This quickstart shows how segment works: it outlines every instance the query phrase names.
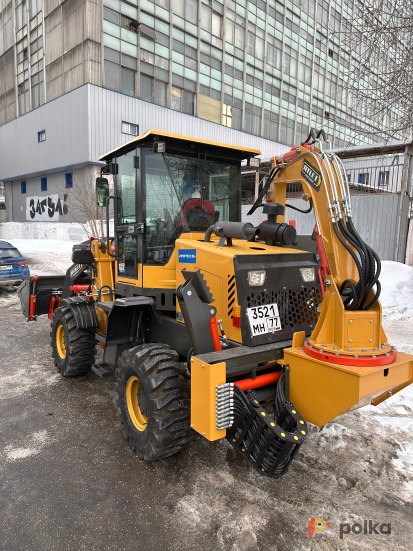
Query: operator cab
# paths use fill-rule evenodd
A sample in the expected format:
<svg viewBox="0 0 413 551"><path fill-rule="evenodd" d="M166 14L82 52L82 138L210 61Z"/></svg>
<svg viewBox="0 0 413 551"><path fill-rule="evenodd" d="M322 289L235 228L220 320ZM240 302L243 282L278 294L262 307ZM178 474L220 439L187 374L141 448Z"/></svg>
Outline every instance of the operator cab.
<svg viewBox="0 0 413 551"><path fill-rule="evenodd" d="M208 228L218 221L241 222L241 163L261 153L257 150L233 146L155 130L150 130L99 158L107 163L100 175L113 174L114 183L115 247L118 264L118 277L138 278L138 265L165 265L173 252L176 240L181 234L199 232L204 234ZM97 178L98 205L104 206L109 194L109 186L106 178Z"/></svg>

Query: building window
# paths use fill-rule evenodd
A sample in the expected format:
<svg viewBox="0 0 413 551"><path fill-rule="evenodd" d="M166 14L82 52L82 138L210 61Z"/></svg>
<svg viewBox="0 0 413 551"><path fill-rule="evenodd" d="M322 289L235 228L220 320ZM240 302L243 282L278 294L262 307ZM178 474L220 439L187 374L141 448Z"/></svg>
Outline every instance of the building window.
<svg viewBox="0 0 413 551"><path fill-rule="evenodd" d="M65 176L65 185L66 189L70 189L73 188L73 177L72 173L66 173Z"/></svg>
<svg viewBox="0 0 413 551"><path fill-rule="evenodd" d="M222 33L222 16L212 10L204 4L201 4L201 27L208 32L217 37L221 39Z"/></svg>
<svg viewBox="0 0 413 551"><path fill-rule="evenodd" d="M146 75L141 74L140 79L140 98L146 101L155 103L159 105L166 106L166 99L167 85L166 83L156 79L154 79Z"/></svg>
<svg viewBox="0 0 413 551"><path fill-rule="evenodd" d="M296 78L297 76L297 57L298 55L296 51L292 49L287 45L285 45L284 58L284 74L291 77Z"/></svg>
<svg viewBox="0 0 413 551"><path fill-rule="evenodd" d="M105 62L104 60L105 82L105 87L112 90L120 92L126 95L133 96L135 95L135 71L137 68L137 59L131 56L122 53L122 54L110 48L105 47L104 52Z"/></svg>
<svg viewBox="0 0 413 551"><path fill-rule="evenodd" d="M18 85L18 94L19 114L20 116L28 112L29 112L30 108L29 101L29 82L27 79L26 81Z"/></svg>
<svg viewBox="0 0 413 551"><path fill-rule="evenodd" d="M197 26L198 24L198 0L174 0L173 9L174 13L183 19Z"/></svg>
<svg viewBox="0 0 413 551"><path fill-rule="evenodd" d="M246 102L245 105L245 112L244 131L259 136L261 135L261 108Z"/></svg>
<svg viewBox="0 0 413 551"><path fill-rule="evenodd" d="M364 185L368 185L369 183L369 173L360 173L358 176L358 183Z"/></svg>
<svg viewBox="0 0 413 551"><path fill-rule="evenodd" d="M26 181L21 181L21 194L26 194Z"/></svg>
<svg viewBox="0 0 413 551"><path fill-rule="evenodd" d="M32 18L38 13L41 11L42 1L40 0L30 0L30 17Z"/></svg>
<svg viewBox="0 0 413 551"><path fill-rule="evenodd" d="M155 103L159 105L166 106L166 100L167 84L159 80L154 79L146 75L141 74L140 79L140 98L146 101Z"/></svg>
<svg viewBox="0 0 413 551"><path fill-rule="evenodd" d="M227 7L226 16L227 15L225 32L226 36L226 40L240 50L244 50L245 23L245 19L237 14L233 11Z"/></svg>
<svg viewBox="0 0 413 551"><path fill-rule="evenodd" d="M223 125L230 127L232 127L232 106L224 104L223 107Z"/></svg>
<svg viewBox="0 0 413 551"><path fill-rule="evenodd" d="M286 145L292 146L294 142L294 120L285 117L281 117L280 138L280 142Z"/></svg>
<svg viewBox="0 0 413 551"><path fill-rule="evenodd" d="M172 87L171 106L172 110L180 111L190 115L195 115L195 101L196 95L192 93L185 90L180 89L176 87Z"/></svg>
<svg viewBox="0 0 413 551"><path fill-rule="evenodd" d="M44 192L42 191L47 191L47 177L43 177L42 179L41 177L41 191Z"/></svg>
<svg viewBox="0 0 413 551"><path fill-rule="evenodd" d="M16 9L16 20L15 18L16 24L16 31L20 30L21 28L27 24L27 11L26 2L22 2Z"/></svg>
<svg viewBox="0 0 413 551"><path fill-rule="evenodd" d="M388 187L389 181L389 171L381 171L380 173L379 171L378 182L378 186L381 187Z"/></svg>
<svg viewBox="0 0 413 551"><path fill-rule="evenodd" d="M145 75L141 75L140 78L140 98L144 100L145 101L152 102L152 93L153 79Z"/></svg>
<svg viewBox="0 0 413 551"><path fill-rule="evenodd" d="M39 143L45 141L46 139L46 134L45 130L38 132L38 141Z"/></svg>
<svg viewBox="0 0 413 551"><path fill-rule="evenodd" d="M270 140L274 141L278 141L279 118L278 114L264 109L263 133L263 137Z"/></svg>
<svg viewBox="0 0 413 551"><path fill-rule="evenodd" d="M166 83L156 80L154 82L154 103L164 106L166 105Z"/></svg>
<svg viewBox="0 0 413 551"><path fill-rule="evenodd" d="M139 129L138 125L135 124L122 121L122 133L131 135L136 136L138 135L138 129Z"/></svg>
<svg viewBox="0 0 413 551"><path fill-rule="evenodd" d="M32 108L34 109L44 104L44 90L43 75L43 71L41 71L36 74L32 76Z"/></svg>

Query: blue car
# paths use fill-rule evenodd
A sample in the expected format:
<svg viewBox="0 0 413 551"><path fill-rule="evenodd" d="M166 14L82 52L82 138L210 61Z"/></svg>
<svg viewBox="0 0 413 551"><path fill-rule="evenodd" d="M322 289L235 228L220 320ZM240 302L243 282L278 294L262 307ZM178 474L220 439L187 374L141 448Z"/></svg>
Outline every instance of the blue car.
<svg viewBox="0 0 413 551"><path fill-rule="evenodd" d="M18 285L26 278L30 276L30 272L27 261L15 247L8 242L0 240L0 285Z"/></svg>

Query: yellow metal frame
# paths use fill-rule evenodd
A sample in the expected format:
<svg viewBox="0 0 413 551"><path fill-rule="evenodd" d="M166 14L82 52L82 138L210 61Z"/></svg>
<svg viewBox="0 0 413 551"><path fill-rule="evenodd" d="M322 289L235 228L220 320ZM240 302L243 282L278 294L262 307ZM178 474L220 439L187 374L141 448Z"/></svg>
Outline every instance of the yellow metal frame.
<svg viewBox="0 0 413 551"><path fill-rule="evenodd" d="M226 429L216 430L216 385L226 384L226 366L225 362L212 365L201 361L198 357L193 357L191 364L191 422L193 429L209 440L212 441L225 437L226 433Z"/></svg>
<svg viewBox="0 0 413 551"><path fill-rule="evenodd" d="M204 145L208 145L221 148L234 150L254 155L261 155L261 150L249 148L208 140L206 140L189 136L151 129L122 145L108 152L100 157L99 160L105 160L119 155L125 148L129 149L132 144L140 145L138 144L151 136L161 136L161 137L177 139L192 143L198 143Z"/></svg>
<svg viewBox="0 0 413 551"><path fill-rule="evenodd" d="M399 352L395 362L389 365L370 367L344 366L333 364L310 357L299 347L284 350L284 362L290 365L290 399L304 418L317 426L323 425L345 412L373 403L379 397L386 393L388 397L413 381L413 356Z"/></svg>

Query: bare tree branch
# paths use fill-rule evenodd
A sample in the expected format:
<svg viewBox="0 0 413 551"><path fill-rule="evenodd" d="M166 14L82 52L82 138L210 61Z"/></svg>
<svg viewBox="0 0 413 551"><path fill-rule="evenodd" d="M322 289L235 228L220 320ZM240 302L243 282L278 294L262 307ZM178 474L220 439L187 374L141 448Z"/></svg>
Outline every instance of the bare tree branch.
<svg viewBox="0 0 413 551"><path fill-rule="evenodd" d="M70 215L83 229L88 236L93 235L97 237L105 237L105 228L106 212L104 207L98 207L96 200L96 193L95 180L100 174L100 169L97 167L85 167L73 171L73 188L67 190L63 181L58 188L60 195L67 194L67 201L68 211ZM109 181L110 189L113 189L113 182L111 176L105 176Z"/></svg>
<svg viewBox="0 0 413 551"><path fill-rule="evenodd" d="M413 53L412 49L413 27L413 0L364 0L355 2L351 17L343 18L340 31L328 24L330 36L340 37L343 49L349 53L350 61L348 69L342 73L342 93L350 99L350 112L354 117L364 119L366 124L345 124L360 136L368 137L375 141L391 141L399 139L411 139L413 134Z"/></svg>

